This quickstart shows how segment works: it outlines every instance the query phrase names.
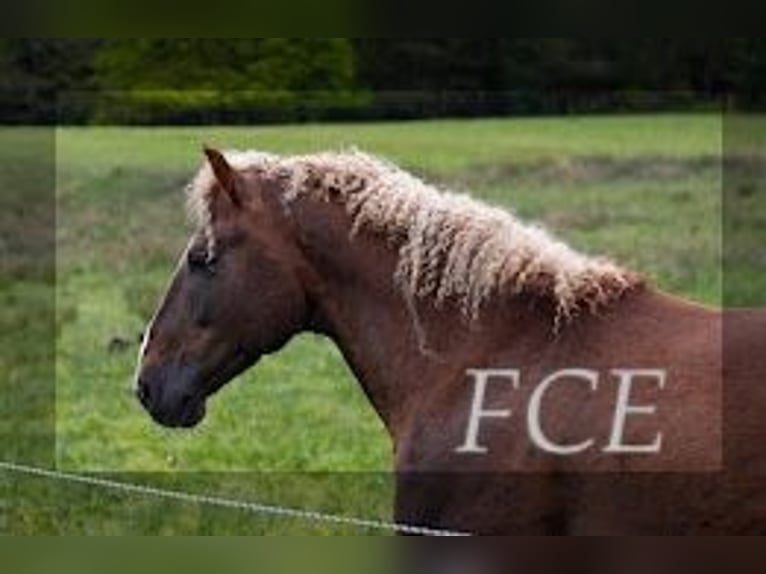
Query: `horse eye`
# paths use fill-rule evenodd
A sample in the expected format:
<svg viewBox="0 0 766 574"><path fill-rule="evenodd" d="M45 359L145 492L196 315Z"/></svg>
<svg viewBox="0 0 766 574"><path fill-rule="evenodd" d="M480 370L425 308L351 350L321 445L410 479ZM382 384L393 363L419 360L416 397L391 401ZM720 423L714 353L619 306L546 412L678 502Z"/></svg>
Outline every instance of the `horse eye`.
<svg viewBox="0 0 766 574"><path fill-rule="evenodd" d="M215 270L216 258L210 256L206 250L201 250L193 249L188 252L187 259L187 263L190 269L194 271L205 271L212 274Z"/></svg>

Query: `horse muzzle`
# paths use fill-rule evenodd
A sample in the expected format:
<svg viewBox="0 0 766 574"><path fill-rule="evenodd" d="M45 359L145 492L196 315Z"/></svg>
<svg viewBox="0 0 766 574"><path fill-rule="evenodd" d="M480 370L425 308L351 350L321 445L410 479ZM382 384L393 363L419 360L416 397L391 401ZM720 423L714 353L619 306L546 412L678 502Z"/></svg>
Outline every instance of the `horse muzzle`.
<svg viewBox="0 0 766 574"><path fill-rule="evenodd" d="M166 366L149 368L140 374L136 383L135 393L138 400L156 422L164 426L174 428L189 428L197 425L205 417L205 394L196 389L195 380L196 369L184 366Z"/></svg>

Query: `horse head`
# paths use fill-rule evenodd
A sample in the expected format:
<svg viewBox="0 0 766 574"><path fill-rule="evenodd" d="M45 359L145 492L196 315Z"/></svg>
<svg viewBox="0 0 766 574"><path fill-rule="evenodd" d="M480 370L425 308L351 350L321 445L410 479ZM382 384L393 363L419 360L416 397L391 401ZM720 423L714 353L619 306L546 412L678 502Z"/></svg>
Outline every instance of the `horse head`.
<svg viewBox="0 0 766 574"><path fill-rule="evenodd" d="M300 252L291 236L280 201L281 183L246 169L237 169L220 152L205 148L206 161L195 182L191 198L203 215L179 263L166 294L145 333L139 360L135 391L139 400L157 422L167 426L194 426L204 418L206 398L264 355L280 348L306 324L308 305L300 270Z"/></svg>

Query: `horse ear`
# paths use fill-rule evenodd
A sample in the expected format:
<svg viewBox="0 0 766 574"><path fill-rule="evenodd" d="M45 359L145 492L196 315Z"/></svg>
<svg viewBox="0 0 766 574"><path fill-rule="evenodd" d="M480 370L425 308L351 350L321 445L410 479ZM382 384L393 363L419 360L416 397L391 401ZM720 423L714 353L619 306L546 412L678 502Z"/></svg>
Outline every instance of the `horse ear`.
<svg viewBox="0 0 766 574"><path fill-rule="evenodd" d="M234 168L230 165L221 152L203 145L203 150L217 181L224 190L233 204L238 207L242 205L240 186L240 179L239 175Z"/></svg>

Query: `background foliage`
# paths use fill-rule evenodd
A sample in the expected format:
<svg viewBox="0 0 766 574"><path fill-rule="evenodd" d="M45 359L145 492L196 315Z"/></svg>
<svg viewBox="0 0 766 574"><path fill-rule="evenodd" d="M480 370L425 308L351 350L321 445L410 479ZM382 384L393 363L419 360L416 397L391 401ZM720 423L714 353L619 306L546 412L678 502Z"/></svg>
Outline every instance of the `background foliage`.
<svg viewBox="0 0 766 574"><path fill-rule="evenodd" d="M0 115L6 122L113 123L241 123L337 119L430 117L448 115L486 115L677 109L715 104L723 97L745 106L759 102L766 80L766 41L755 39L697 40L662 39L608 40L554 38L544 39L432 39L258 38L254 39L145 39L117 40L5 39L0 42Z"/></svg>

